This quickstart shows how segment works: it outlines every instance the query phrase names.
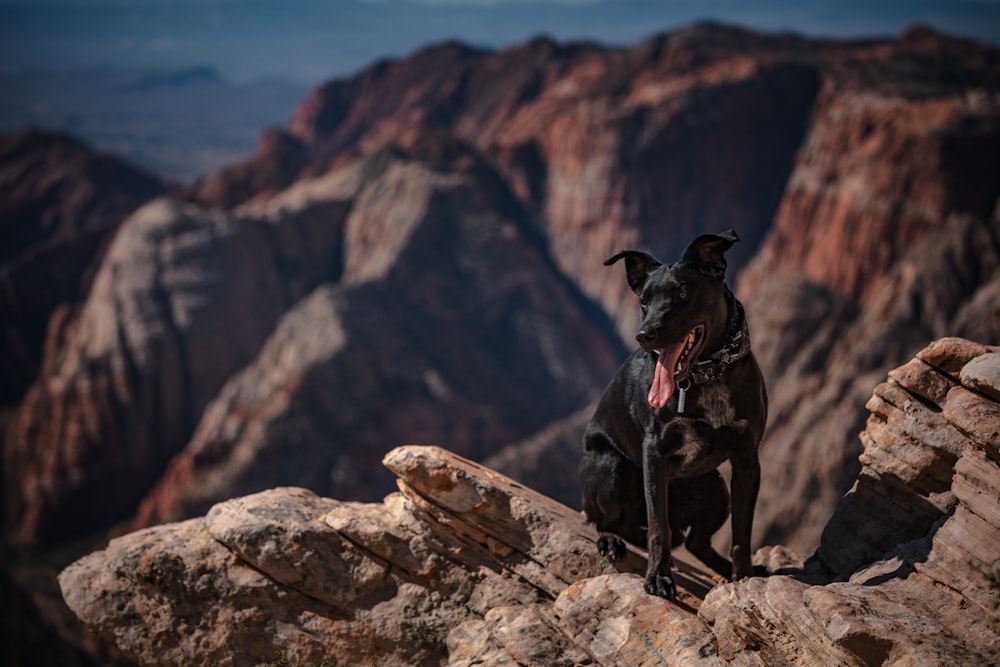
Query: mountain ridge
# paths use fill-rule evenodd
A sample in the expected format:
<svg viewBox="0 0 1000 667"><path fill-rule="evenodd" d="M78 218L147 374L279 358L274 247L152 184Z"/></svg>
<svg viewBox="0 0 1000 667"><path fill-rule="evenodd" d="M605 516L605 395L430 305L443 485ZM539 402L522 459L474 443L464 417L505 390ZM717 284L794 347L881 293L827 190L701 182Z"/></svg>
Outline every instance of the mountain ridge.
<svg viewBox="0 0 1000 667"><path fill-rule="evenodd" d="M865 403L874 385L933 339L957 334L991 344L1000 337L1000 234L995 151L1000 134L998 50L918 28L893 39L843 43L701 25L619 49L536 40L494 54L448 44L420 56L443 66L428 74L407 58L381 63L335 85L329 103L338 122L309 124L322 116L324 87L300 107L299 122L264 132L257 156L114 219L112 240L80 251L97 282L79 278L43 312L49 332L23 388L3 415L5 536L27 554L61 549L74 535L97 535L200 514L227 496L262 491L280 481L346 500L375 499L392 489L375 456L417 436L492 462L522 482L574 504L576 447L589 407L631 345L638 309L620 272L602 267L602 260L625 247L642 248L669 262L694 235L735 227L744 240L732 249L728 280L747 307L753 343L769 384L773 417L761 453L766 483L758 504L754 541L813 552L840 498L858 476Z"/></svg>

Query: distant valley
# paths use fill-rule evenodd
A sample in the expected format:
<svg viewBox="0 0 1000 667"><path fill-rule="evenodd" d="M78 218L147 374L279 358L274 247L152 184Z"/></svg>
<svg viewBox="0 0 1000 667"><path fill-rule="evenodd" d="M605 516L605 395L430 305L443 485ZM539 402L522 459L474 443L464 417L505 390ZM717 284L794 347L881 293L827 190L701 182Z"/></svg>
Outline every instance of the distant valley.
<svg viewBox="0 0 1000 667"><path fill-rule="evenodd" d="M208 65L174 70L127 70L93 69L57 71L36 71L0 74L0 87L5 91L0 104L0 134L8 134L29 126L71 133L102 149L123 157L173 182L187 182L251 155L263 129L271 125L284 125L309 88L305 85L280 81L232 83Z"/></svg>

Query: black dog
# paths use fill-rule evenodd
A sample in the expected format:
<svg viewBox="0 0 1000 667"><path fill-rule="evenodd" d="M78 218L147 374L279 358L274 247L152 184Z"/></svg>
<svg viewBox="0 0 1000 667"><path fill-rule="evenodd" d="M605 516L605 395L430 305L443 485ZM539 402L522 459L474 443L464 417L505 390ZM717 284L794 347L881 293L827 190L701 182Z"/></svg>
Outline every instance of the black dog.
<svg viewBox="0 0 1000 667"><path fill-rule="evenodd" d="M664 265L645 253L624 250L605 262L606 266L625 258L627 283L639 297L643 320L636 337L641 347L624 363L602 397L584 435L581 470L584 511L600 532L598 551L611 560L618 560L626 553L623 539L647 548L649 556L645 585L647 592L671 599L677 594L671 571L671 545L683 541L693 554L722 575L735 580L752 575L750 545L753 514L760 483L758 450L767 417L767 401L762 374L752 353L743 308L723 282L726 266L724 254L739 237L731 231L699 236L687 247L680 262ZM729 515L729 495L717 467L728 458L732 466L732 566L711 547L710 540Z"/></svg>

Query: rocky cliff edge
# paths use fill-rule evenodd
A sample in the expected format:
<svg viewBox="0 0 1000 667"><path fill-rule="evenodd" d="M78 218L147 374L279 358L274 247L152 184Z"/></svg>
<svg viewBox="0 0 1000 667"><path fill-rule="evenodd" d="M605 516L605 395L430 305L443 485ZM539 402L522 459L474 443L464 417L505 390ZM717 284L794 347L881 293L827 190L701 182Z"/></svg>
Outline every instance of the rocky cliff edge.
<svg viewBox="0 0 1000 667"><path fill-rule="evenodd" d="M596 554L595 534L578 513L500 475L437 447L405 446L388 453L383 463L398 477L399 490L379 504L345 503L296 488L280 488L216 504L205 517L146 529L122 537L68 567L59 578L66 602L87 625L141 664L275 665L416 664L565 665L998 664L1000 655L1000 349L954 338L935 341L875 389L863 440L862 472L824 531L821 548L806 563L781 547L764 547L755 556L756 565L770 576L720 584L682 550L675 552L681 593L673 603L642 592L643 557L635 552L616 570Z"/></svg>

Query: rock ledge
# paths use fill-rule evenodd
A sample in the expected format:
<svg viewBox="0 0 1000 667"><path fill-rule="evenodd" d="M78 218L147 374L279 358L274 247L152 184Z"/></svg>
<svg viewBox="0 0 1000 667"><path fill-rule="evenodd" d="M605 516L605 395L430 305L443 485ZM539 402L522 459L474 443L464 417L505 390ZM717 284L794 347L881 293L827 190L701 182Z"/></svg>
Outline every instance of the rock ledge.
<svg viewBox="0 0 1000 667"><path fill-rule="evenodd" d="M806 564L779 546L762 548L754 560L772 575L721 585L682 549L676 552L680 593L675 603L649 596L642 591L643 557L634 552L617 570L596 555L595 534L580 514L488 469L436 447L407 446L391 451L383 462L398 478L399 491L378 504L342 503L299 488L280 488L216 504L205 517L146 529L122 537L68 567L59 578L66 602L89 627L141 664L267 665L279 656L290 664L415 664L566 665L997 664L1000 660L1000 560L1000 403L996 402L1000 350L956 338L932 343L875 389L863 440L862 473L827 526L818 552Z"/></svg>

